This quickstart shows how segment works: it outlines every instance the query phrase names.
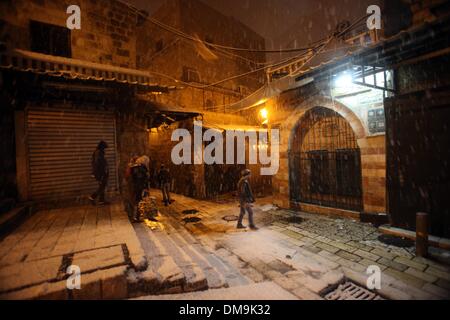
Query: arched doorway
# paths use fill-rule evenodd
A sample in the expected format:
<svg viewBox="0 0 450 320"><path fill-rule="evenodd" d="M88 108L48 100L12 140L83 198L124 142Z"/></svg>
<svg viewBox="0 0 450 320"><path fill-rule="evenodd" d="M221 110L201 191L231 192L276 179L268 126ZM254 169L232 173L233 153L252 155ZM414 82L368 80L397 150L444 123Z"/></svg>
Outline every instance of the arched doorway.
<svg viewBox="0 0 450 320"><path fill-rule="evenodd" d="M356 136L349 123L335 111L322 107L314 107L306 112L297 125L291 143L291 148L289 153L290 191L291 200L298 202L357 211L361 211L363 206L362 197L361 158Z"/></svg>

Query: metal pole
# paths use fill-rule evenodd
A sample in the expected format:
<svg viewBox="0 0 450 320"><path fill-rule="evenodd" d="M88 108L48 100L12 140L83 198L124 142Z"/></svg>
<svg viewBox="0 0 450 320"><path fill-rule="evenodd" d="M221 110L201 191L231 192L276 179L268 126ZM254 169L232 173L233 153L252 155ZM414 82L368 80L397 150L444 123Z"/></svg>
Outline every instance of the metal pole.
<svg viewBox="0 0 450 320"><path fill-rule="evenodd" d="M418 212L416 215L416 255L420 257L426 257L428 253L428 213Z"/></svg>

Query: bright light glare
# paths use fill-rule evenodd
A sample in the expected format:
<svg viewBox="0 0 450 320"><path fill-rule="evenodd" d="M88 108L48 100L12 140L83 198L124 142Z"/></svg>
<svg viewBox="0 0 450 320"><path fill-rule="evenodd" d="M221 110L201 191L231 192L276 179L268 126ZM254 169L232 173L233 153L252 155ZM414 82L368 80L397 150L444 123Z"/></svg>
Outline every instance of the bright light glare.
<svg viewBox="0 0 450 320"><path fill-rule="evenodd" d="M260 110L260 114L263 119L268 119L268 110L265 108L264 108Z"/></svg>
<svg viewBox="0 0 450 320"><path fill-rule="evenodd" d="M259 101L252 105L252 107L260 106L261 105L267 102L269 100L266 98L262 98L264 99L260 99Z"/></svg>
<svg viewBox="0 0 450 320"><path fill-rule="evenodd" d="M348 87L352 85L353 81L353 80L351 75L347 73L342 73L344 74L339 75L335 81L335 85L338 87Z"/></svg>

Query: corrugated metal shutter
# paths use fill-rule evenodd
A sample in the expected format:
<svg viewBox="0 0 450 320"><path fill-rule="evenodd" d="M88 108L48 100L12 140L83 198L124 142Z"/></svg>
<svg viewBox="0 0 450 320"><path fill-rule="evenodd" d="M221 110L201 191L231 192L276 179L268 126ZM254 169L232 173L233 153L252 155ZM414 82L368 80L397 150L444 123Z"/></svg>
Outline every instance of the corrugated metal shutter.
<svg viewBox="0 0 450 320"><path fill-rule="evenodd" d="M97 183L91 176L91 157L99 141L104 139L110 147L105 151L110 170L110 175L108 185L108 192L117 190L117 186L115 120L112 112L101 111L51 110L29 109L27 115L27 123L30 177L30 192L33 200L70 198L87 196L96 189Z"/></svg>

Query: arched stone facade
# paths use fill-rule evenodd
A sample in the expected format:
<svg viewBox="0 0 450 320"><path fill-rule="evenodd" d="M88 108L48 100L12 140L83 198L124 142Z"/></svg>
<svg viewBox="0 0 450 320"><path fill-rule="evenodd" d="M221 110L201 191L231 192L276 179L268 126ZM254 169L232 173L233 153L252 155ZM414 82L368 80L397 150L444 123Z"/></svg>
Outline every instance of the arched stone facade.
<svg viewBox="0 0 450 320"><path fill-rule="evenodd" d="M369 136L368 130L361 119L351 110L346 106L325 96L315 95L295 107L288 118L280 124L280 168L278 174L273 177L273 182L274 194L277 195L276 202L283 207L291 207L294 205L291 201L290 197L289 174L289 154L292 148L293 138L297 128L306 112L315 107L322 107L330 109L336 112L348 121L356 136L359 147L361 151L361 156L363 199L364 212L386 212L386 164L385 141L384 135L373 136Z"/></svg>

